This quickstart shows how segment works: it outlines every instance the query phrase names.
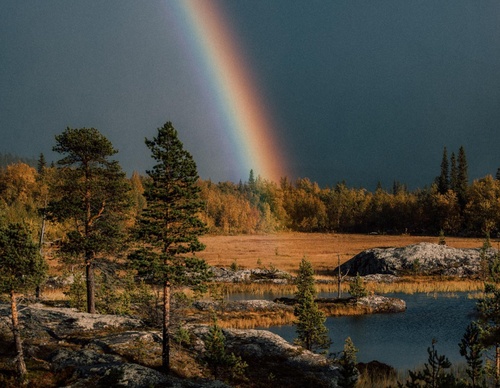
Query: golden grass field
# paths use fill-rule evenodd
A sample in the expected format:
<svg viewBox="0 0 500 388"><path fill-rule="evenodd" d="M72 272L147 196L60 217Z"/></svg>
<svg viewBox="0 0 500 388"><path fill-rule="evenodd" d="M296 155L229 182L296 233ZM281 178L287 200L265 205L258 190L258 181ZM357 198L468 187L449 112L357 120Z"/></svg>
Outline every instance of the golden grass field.
<svg viewBox="0 0 500 388"><path fill-rule="evenodd" d="M391 235L379 235L308 233L276 233L278 234L223 236L203 236L200 240L207 246L204 251L197 253L197 256L204 258L210 265L228 267L235 262L241 268L273 267L292 273L296 273L301 259L305 257L313 266L318 275L324 274L337 267L339 254L342 263L364 250L379 247L399 247L422 242L438 243L438 237L429 236ZM484 239L476 238L459 238L447 237L446 242L448 246L456 248L478 248L482 246Z"/></svg>

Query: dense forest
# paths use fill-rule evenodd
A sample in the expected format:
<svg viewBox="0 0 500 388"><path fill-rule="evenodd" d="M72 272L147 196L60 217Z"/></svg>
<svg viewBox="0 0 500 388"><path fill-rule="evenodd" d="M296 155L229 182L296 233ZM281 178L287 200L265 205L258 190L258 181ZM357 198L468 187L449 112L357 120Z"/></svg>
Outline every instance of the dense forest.
<svg viewBox="0 0 500 388"><path fill-rule="evenodd" d="M436 165L436 171L440 174L427 187L409 191L404 184L395 181L391 191L380 186L373 192L360 188L348 187L343 181L331 187L322 187L306 178L300 178L294 181L284 178L279 182L270 181L257 176L251 170L247 181L238 183L230 182L215 183L208 180L199 181L205 206L201 217L209 228L210 233L219 234L261 233L282 231L360 233L447 235L474 236L496 236L500 230L500 176L493 177L489 175L469 183L465 150L461 147L456 158L454 152L449 159L445 147L440 168ZM22 162L13 162L0 170L0 217L7 221L28 220L38 225L49 186L58 181L58 169L47 166L42 154L36 168ZM142 196L145 177L135 171L129 179L132 188L133 206L130 216L130 223L147 203ZM52 225L47 229L56 234L64 226Z"/></svg>

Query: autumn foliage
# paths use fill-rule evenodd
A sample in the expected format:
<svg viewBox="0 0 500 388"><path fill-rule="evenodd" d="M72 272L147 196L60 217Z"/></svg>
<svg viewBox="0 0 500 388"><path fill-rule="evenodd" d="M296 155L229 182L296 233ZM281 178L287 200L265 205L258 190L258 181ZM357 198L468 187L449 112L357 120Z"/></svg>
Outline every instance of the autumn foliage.
<svg viewBox="0 0 500 388"><path fill-rule="evenodd" d="M330 187L322 187L306 178L302 178L292 181L284 177L277 183L260 177L244 182L223 182L215 183L209 180L199 180L198 184L205 204L200 217L208 227L210 233L231 235L274 232L279 231L400 234L438 235L442 232L447 236L483 236L487 233L493 236L500 231L500 180L489 175L472 182L467 188L464 203L460 199L465 195L450 187L443 193L436 182L427 187L410 191L397 181L390 191L379 187L373 192L362 188L353 188L342 182ZM38 225L39 210L43 205L46 186L55 183L60 179L55 168L46 167L43 180L36 169L23 163L14 163L0 170L0 219L13 222L27 220ZM135 172L129 180L132 186L135 210L131 212L130 225L145 203L142 186L148 178ZM57 233L57 225L50 225L49 233Z"/></svg>

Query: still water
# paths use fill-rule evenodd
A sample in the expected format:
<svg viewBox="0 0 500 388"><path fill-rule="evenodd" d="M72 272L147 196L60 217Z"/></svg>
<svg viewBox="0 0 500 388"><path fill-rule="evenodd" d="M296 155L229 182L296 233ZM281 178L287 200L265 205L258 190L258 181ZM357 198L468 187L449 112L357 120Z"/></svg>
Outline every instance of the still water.
<svg viewBox="0 0 500 388"><path fill-rule="evenodd" d="M440 355L446 355L454 365L465 363L465 359L460 356L458 345L468 324L474 319L474 315L476 300L468 298L468 293L456 293L450 294L443 293L439 294L391 294L387 295L405 300L407 304L407 311L403 313L366 315L362 316L340 317L329 317L326 322L333 343L330 350L335 353L342 350L345 338L350 337L359 351L357 355L358 362L367 362L375 360L388 364L401 371L417 368L427 361L428 355L427 350L433 339L437 340L436 349ZM291 342L296 336L294 326L276 326L267 329Z"/></svg>

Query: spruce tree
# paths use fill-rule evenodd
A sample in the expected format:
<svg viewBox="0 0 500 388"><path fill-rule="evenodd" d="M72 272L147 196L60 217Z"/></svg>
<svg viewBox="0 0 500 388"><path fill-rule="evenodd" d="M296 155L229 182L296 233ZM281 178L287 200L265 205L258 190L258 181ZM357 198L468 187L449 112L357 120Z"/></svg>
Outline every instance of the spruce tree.
<svg viewBox="0 0 500 388"><path fill-rule="evenodd" d="M205 352L203 356L203 359L214 375L216 379L222 378L231 380L244 379L244 375L247 364L241 357L229 352L226 346L226 339L222 330L218 324L216 318L214 318L213 323L209 328L209 332L204 342L205 346Z"/></svg>
<svg viewBox="0 0 500 388"><path fill-rule="evenodd" d="M43 153L40 153L39 160L38 158L37 165L37 170L38 174L43 175L47 166L47 164Z"/></svg>
<svg viewBox="0 0 500 388"><path fill-rule="evenodd" d="M27 228L19 224L8 224L7 226L0 228L0 293L10 295L11 309L12 327L16 351L16 362L18 375L21 380L25 379L27 373L27 369L24 360L21 335L18 318L17 301L18 293L25 292L31 288L34 290L36 285L46 272L46 264L39 253L38 245L33 240L30 233Z"/></svg>
<svg viewBox="0 0 500 388"><path fill-rule="evenodd" d="M60 221L72 220L71 227L67 232L67 237L62 243L60 252L65 259L83 263L85 267L87 296L87 311L95 314L95 279L94 270L96 263L103 255L114 253L122 247L125 235L124 224L131 202L129 194L130 188L124 173L116 160L109 159L117 153L110 141L95 128L85 128L77 129L67 128L64 132L56 137L56 145L53 150L64 156L57 162L59 178L52 189L54 200L49 203L47 210L48 217Z"/></svg>
<svg viewBox="0 0 500 388"><path fill-rule="evenodd" d="M464 147L462 145L459 150L458 156L457 177L457 186L456 190L458 198L459 205L461 206L461 209L464 209L467 202L468 186L469 188L468 177L468 166Z"/></svg>
<svg viewBox="0 0 500 388"><path fill-rule="evenodd" d="M359 351L355 347L350 337L345 340L343 352L339 362L341 366L339 382L339 386L345 388L354 388L358 382L359 372L356 367L357 362L356 357L356 353Z"/></svg>
<svg viewBox="0 0 500 388"><path fill-rule="evenodd" d="M129 256L132 267L136 269L140 277L150 283L161 285L163 290L163 312L162 327L163 331L162 358L163 371L168 372L170 367L170 341L169 331L171 320L171 287L181 285L191 286L196 289L203 289L205 281L209 278L210 272L208 266L204 260L195 257L195 253L206 248L197 238L206 232L206 227L199 217L199 213L204 209L204 204L200 197L200 188L197 184L198 176L196 165L190 153L185 150L172 123L168 122L158 129L158 135L151 140L146 139L146 144L157 164L147 173L151 179L146 182L144 194L147 203L138 220L137 237L142 246Z"/></svg>
<svg viewBox="0 0 500 388"><path fill-rule="evenodd" d="M456 157L454 152L452 152L450 159L450 173L449 188L454 191L456 192L457 191L458 181L458 173Z"/></svg>
<svg viewBox="0 0 500 388"><path fill-rule="evenodd" d="M441 164L441 171L437 181L437 184L439 193L444 194L448 191L449 187L449 165L446 146L444 147L442 159Z"/></svg>
<svg viewBox="0 0 500 388"><path fill-rule="evenodd" d="M367 291L362 278L360 276L358 272L354 280L350 283L350 287L349 292L352 297L356 298L360 298L364 297L368 295L368 291Z"/></svg>
<svg viewBox="0 0 500 388"><path fill-rule="evenodd" d="M296 281L297 290L296 297L296 303L294 311L294 315L297 317L296 326L297 337L295 343L311 351L315 352L319 350L327 350L332 343L328 335L328 330L325 324L326 318L324 313L320 311L315 301L316 291L314 284L314 272L311 263L305 259L302 259Z"/></svg>

